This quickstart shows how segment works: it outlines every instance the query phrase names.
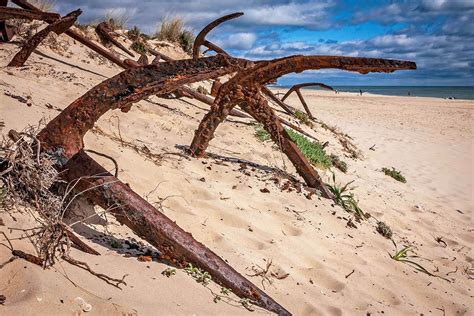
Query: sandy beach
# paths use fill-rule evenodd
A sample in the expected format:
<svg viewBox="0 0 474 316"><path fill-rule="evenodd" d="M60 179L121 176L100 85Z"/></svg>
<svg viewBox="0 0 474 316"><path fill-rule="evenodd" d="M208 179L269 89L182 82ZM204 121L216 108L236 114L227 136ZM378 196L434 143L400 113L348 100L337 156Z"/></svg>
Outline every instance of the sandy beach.
<svg viewBox="0 0 474 316"><path fill-rule="evenodd" d="M112 156L119 165L119 178L200 241L296 315L471 315L473 299L472 285L474 274L472 263L474 192L474 141L473 127L474 101L411 97L396 97L304 90L304 95L317 121L312 128L283 113L274 105L279 115L297 125L327 145L326 152L338 156L349 165L346 175L333 167L337 183L344 184L353 180L354 192L362 209L374 217L360 223L331 201L314 196L309 200L303 191L284 188L285 178L261 168L246 167L225 158L240 158L265 166L279 168L297 177L294 167L271 141L261 142L256 138L252 120L232 117L219 127L207 151L222 157L194 159L181 156L181 146L188 146L201 119L210 107L192 99L165 100L155 96L135 104L129 112L108 111L85 138L85 147ZM153 253L152 247L99 208L80 201L67 217L75 232L102 255L94 257L72 248L74 258L87 262L96 271L120 279L125 275L126 284L119 289L66 262L46 270L17 259L0 269L0 293L7 299L0 309L0 315L84 315L83 301L91 305L90 315L249 315L249 311L238 304L215 303L211 290L219 294L220 288L216 283L205 288L182 270L169 277L162 274L169 266L160 262L144 262L137 259L145 253ZM23 68L5 67L17 46L14 42L0 45L0 133L5 136L11 128L19 131L42 120L46 122L95 85L120 72L119 68L93 55L83 46L61 34L62 51L41 45ZM11 228L33 228L36 224L26 209L21 209L11 215L0 211L0 230L7 234L16 249L35 252L28 239L14 240L22 233ZM390 257L405 246L411 246L418 256L414 260L436 276L428 275ZM351 158L331 129L337 131L356 146L360 158ZM376 232L377 218L392 228L394 243ZM397 182L380 171L383 167L399 169L406 178L406 183ZM159 157L153 161L136 152L132 146L143 147ZM177 58L185 55L176 48L168 47L162 51ZM0 264L11 258L8 249L0 246ZM295 94L286 101L295 108L303 109ZM113 164L103 157L93 156L108 169L113 170ZM325 181L331 183L331 170L319 170ZM254 275L268 264L268 272L264 277ZM210 81L193 85L210 88ZM265 310L255 308L254 314L268 314ZM25 98L25 103L14 96Z"/></svg>

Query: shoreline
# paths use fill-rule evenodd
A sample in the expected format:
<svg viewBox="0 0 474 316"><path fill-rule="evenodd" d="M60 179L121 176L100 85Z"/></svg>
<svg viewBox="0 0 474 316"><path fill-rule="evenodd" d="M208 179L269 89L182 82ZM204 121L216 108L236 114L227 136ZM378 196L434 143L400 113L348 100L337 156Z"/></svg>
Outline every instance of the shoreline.
<svg viewBox="0 0 474 316"><path fill-rule="evenodd" d="M373 91L369 91L362 89L363 95L376 96L391 97L428 98L432 98L444 100L455 101L459 100L462 101L474 101L474 87L453 87L456 88L472 88L472 98L467 97L467 98L453 96L449 96L421 95L411 94L413 95L394 94L390 94L378 93ZM359 92L355 91L347 91L341 90L341 86L333 86L339 93L355 95L359 95ZM335 94L333 91L317 88L301 88L305 90L314 91L327 92ZM283 86L270 86L270 89L281 90L288 90L292 87L287 85ZM395 88L402 88L398 86L379 86L382 88L388 88L386 89ZM420 87L405 87L416 89L423 88L422 86ZM347 86L348 88L353 87L353 89L360 87L358 86ZM444 87L440 86L440 88L451 88L449 87ZM370 89L370 85L365 87ZM434 89L437 87L428 87ZM377 88L377 86L373 86L373 88ZM362 88L364 86L359 86Z"/></svg>

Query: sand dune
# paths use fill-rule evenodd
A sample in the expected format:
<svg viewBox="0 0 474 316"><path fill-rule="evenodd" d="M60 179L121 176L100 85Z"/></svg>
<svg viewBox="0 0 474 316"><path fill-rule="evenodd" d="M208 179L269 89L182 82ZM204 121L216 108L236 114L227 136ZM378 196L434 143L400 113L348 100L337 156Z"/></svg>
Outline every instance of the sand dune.
<svg viewBox="0 0 474 316"><path fill-rule="evenodd" d="M363 210L392 227L398 249L410 244L421 258L415 259L430 271L449 280L429 276L389 257L396 251L394 245L376 232L374 219L355 224L357 229L348 227L347 222L351 216L327 200L317 198L307 199L303 192L280 190L286 180L267 171L217 159L187 159L174 154L182 152L175 145L189 145L196 128L209 107L195 100L164 100L156 97L137 103L129 113L109 112L100 119L94 132L86 135L86 148L110 154L119 163L119 178L130 185L136 192L161 206L161 211L226 260L242 274L253 275L252 267L263 266L271 259L270 278L248 277L292 312L299 315L362 315L371 314L406 315L472 315L472 212L474 208L473 189L473 101L363 95L304 90L307 101L317 119L349 135L362 154L360 159L350 159L332 132L316 124L314 128L302 127L323 142L329 141L328 153L335 153L349 164L347 175L335 169L337 182L344 183L355 179L355 193ZM32 315L81 314L83 308L81 298L93 307L91 314L145 314L248 314L248 310L220 302L214 304L211 292L180 270L169 279L160 273L169 267L162 263L137 261L137 252L127 250L126 242L137 243L141 240L126 227L120 226L110 215L93 217L75 228L101 256L95 257L72 250L73 257L87 262L94 270L119 278L126 274L127 285L120 290L65 262L47 271L17 259L0 270L0 293L8 298L0 308L0 315ZM24 67L15 69L5 67L18 45L5 43L0 48L0 121L5 123L0 132L5 135L9 129L20 130L43 119L47 121L93 86L121 70L90 55L85 48L62 36L60 41L69 42L69 48L63 53L41 46ZM296 174L290 162L269 142L260 143L254 136L255 130L246 119L230 118L217 131L208 151L224 157L236 157ZM5 225L0 228L12 238L20 233L7 230L12 227L33 227L35 223L26 213L16 213L14 218L0 213ZM139 147L145 146L153 153L164 155L158 161L150 161L116 140L121 138ZM70 222L101 211L84 202L75 206ZM405 184L388 177L379 170L384 167L396 167L408 179ZM33 252L31 244L26 240L13 241L16 248ZM0 246L0 263L11 257L6 248ZM112 170L112 163L100 157L93 157ZM287 101L293 106L300 107L295 95ZM30 106L10 96L26 97ZM125 250L112 247L112 241L124 245ZM321 172L328 182L331 174L328 170ZM448 246L435 241L440 236ZM150 248L143 241L140 249ZM257 309L258 314L267 312Z"/></svg>

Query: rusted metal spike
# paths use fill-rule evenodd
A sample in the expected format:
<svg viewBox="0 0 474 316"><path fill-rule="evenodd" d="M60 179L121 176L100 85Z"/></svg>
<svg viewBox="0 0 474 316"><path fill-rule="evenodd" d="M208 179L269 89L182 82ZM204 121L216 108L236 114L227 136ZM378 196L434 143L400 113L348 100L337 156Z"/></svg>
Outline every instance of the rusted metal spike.
<svg viewBox="0 0 474 316"><path fill-rule="evenodd" d="M120 109L124 112L128 111L133 103L155 94L161 94L173 91L185 84L210 79L234 72L244 67L248 61L221 55L195 60L179 60L174 62L164 63L129 69L101 83L82 96L61 112L59 116L52 120L39 135L46 147L52 151L60 150L65 157L71 157L83 148L83 137L87 131L91 129L100 116L111 109Z"/></svg>
<svg viewBox="0 0 474 316"><path fill-rule="evenodd" d="M295 113L294 112L291 108L291 107L286 104L281 100L273 94L274 93L265 86L262 86L262 92L267 96L274 102L276 103L282 108L290 115L294 116Z"/></svg>
<svg viewBox="0 0 474 316"><path fill-rule="evenodd" d="M241 104L242 109L253 117L259 122L262 123L265 129L270 135L272 139L281 149L284 152L295 167L299 175L304 179L308 186L319 189L323 197L328 198L332 198L332 195L316 171L304 156L301 151L291 139L286 131L282 126L277 116L268 104L266 99L259 93L255 93L251 98L246 95L246 102Z"/></svg>
<svg viewBox="0 0 474 316"><path fill-rule="evenodd" d="M26 61L31 54L38 46L49 34L51 32L55 32L56 34L60 34L66 31L70 27L74 24L78 17L82 12L81 10L77 10L70 13L64 17L49 25L45 28L33 36L30 40L26 42L22 48L14 57L8 65L12 67L19 67L23 66Z"/></svg>
<svg viewBox="0 0 474 316"><path fill-rule="evenodd" d="M416 64L412 62L379 59L344 57L322 56L294 56L265 62L259 62L254 66L240 71L220 88L211 111L204 117L195 133L190 149L192 156L203 156L208 145L212 139L219 124L223 122L231 109L237 104L244 104L247 112L263 123L274 140L288 156L293 163L299 173L310 187L314 187L320 190L325 197L333 197L317 173L291 140L285 131L281 132L277 121L264 117L273 115L267 102L260 94L260 89L263 85L291 72L300 72L310 69L335 68L366 73L370 71L389 72L401 69L416 69ZM284 141L276 142L283 136ZM251 100L255 98L258 102Z"/></svg>
<svg viewBox="0 0 474 316"><path fill-rule="evenodd" d="M244 277L208 248L194 239L191 235L180 228L177 224L155 208L118 179L113 176L86 154L82 151L68 161L65 167L66 180L75 182L80 179L76 185L77 190L84 192L84 196L105 209L109 209L119 222L127 226L159 250L161 259L170 262L179 267L184 267L188 262L210 273L215 281L223 286L231 289L238 297L249 298L254 304L280 315L291 315L288 311Z"/></svg>
<svg viewBox="0 0 474 316"><path fill-rule="evenodd" d="M154 63L160 62L158 61L161 59L162 59L167 62L169 62L176 61L172 58L168 57L168 56L157 51L149 48L148 51L153 55L157 57L153 62Z"/></svg>
<svg viewBox="0 0 474 316"><path fill-rule="evenodd" d="M15 33L15 30L8 26L4 20L0 19L0 42L9 42L13 37ZM8 0L0 0L0 8L6 7L8 4Z"/></svg>
<svg viewBox="0 0 474 316"><path fill-rule="evenodd" d="M98 85L67 107L40 132L38 136L44 150L54 154L65 178L70 181L81 179L77 184L76 188L81 191L94 188L83 193L93 202L107 209L112 206L113 212L119 221L129 227L153 245L161 252L162 258L181 266L191 263L209 272L217 282L233 290L238 296L249 299L255 304L280 315L291 315L288 311L232 268L228 264L161 213L134 192L126 185L114 177L82 151L84 135L104 113L111 109L120 109L127 112L132 104L153 94L170 92L185 84L204 80L234 72L244 67L248 61L218 55L217 56L195 60L182 60L170 63L163 63L130 69ZM86 176L95 176L84 181Z"/></svg>
<svg viewBox="0 0 474 316"><path fill-rule="evenodd" d="M194 43L193 50L193 58L195 59L199 58L200 47L206 42L207 42L205 46L206 46L216 51L221 50L221 53L226 54L223 50L219 48L216 45L213 49L207 45L214 45L211 43L206 41L205 38L208 33L213 29L219 25L223 23L232 19L234 19L243 15L245 13L241 12L236 12L238 13L234 13L221 17L210 23L205 27L201 30L201 31L197 36ZM217 50L214 48L217 47Z"/></svg>
<svg viewBox="0 0 474 316"><path fill-rule="evenodd" d="M0 21L0 42L9 42L13 38L16 33L16 29L14 27L7 25L5 21Z"/></svg>
<svg viewBox="0 0 474 316"><path fill-rule="evenodd" d="M302 88L310 86L319 86L326 89L333 91L335 90L332 87L322 83L314 82L308 82L310 83L305 83L293 85L290 89L284 96L281 101L283 102L292 92L296 92L300 101L305 109L306 113L307 113L309 118L313 120L314 118L300 90Z"/></svg>
<svg viewBox="0 0 474 316"><path fill-rule="evenodd" d="M276 79L286 74L293 73L298 73L307 70L332 69L338 69L357 72L364 74L371 72L379 72L390 73L399 70L405 70L416 69L416 63L408 61L357 57L333 56L299 56L291 56L275 60L257 63L255 67L247 69L236 76L240 80L251 82L257 85L263 85Z"/></svg>
<svg viewBox="0 0 474 316"><path fill-rule="evenodd" d="M29 20L51 20L51 19L55 20L60 18L60 15L55 13L36 12L34 11L17 8L13 8L0 6L0 20L20 19Z"/></svg>
<svg viewBox="0 0 474 316"><path fill-rule="evenodd" d="M143 66L148 65L148 57L144 54L142 53L137 61L137 63Z"/></svg>
<svg viewBox="0 0 474 316"><path fill-rule="evenodd" d="M212 50L216 52L217 53L228 55L229 55L226 51L215 44L207 40L206 39L202 45L208 48L208 50Z"/></svg>
<svg viewBox="0 0 474 316"><path fill-rule="evenodd" d="M74 31L69 29L64 33L66 34L75 40L86 46L92 50L98 53L112 62L125 69L129 68L121 59L112 54L108 51L95 43L87 39L81 35ZM31 4L24 0L12 0L12 2L19 6L19 7L37 12L42 12L40 9ZM46 22L50 23L54 23L54 20L47 20Z"/></svg>
<svg viewBox="0 0 474 316"><path fill-rule="evenodd" d="M97 25L95 29L97 34L106 42L110 42L117 47L132 57L135 55L131 52L123 45L110 34L114 31L110 24L106 22L102 22Z"/></svg>
<svg viewBox="0 0 474 316"><path fill-rule="evenodd" d="M272 139L288 157L307 184L308 186L319 189L323 197L332 198L331 194L317 173L298 148L291 140L281 124L280 120L268 104L266 99L262 96L259 89L254 86L242 86L240 81L234 81L235 77L222 86L211 110L205 115L196 131L190 147L190 151L193 156L201 157L205 155L205 151L213 137L216 129L225 119L230 110L239 104L242 109L264 125L264 127L270 135Z"/></svg>
<svg viewBox="0 0 474 316"><path fill-rule="evenodd" d="M328 90L335 91L333 87L330 86L323 83L315 82L308 82L306 83L296 84L292 86L284 96L282 99L283 102L292 92L293 92L302 88L308 87L311 86L318 86Z"/></svg>

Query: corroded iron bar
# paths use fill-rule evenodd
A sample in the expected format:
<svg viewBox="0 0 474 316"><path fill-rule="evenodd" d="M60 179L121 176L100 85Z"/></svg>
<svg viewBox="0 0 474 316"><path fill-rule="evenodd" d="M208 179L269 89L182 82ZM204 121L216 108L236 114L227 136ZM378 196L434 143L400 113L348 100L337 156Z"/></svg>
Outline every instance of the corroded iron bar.
<svg viewBox="0 0 474 316"><path fill-rule="evenodd" d="M137 63L141 65L142 66L148 65L149 61L148 63L148 57L143 53L142 53L137 61Z"/></svg>
<svg viewBox="0 0 474 316"><path fill-rule="evenodd" d="M200 33L196 37L193 47L193 59L199 58L200 48L202 45L206 44L205 46L218 52L220 51L221 54L227 54L223 50L209 42L205 40L206 35L213 29L219 25L229 20L234 19L243 15L242 11L221 17L210 23L202 29ZM208 46L212 45L213 47Z"/></svg>
<svg viewBox="0 0 474 316"><path fill-rule="evenodd" d="M12 39L15 34L16 30L12 27L7 25L5 20L0 19L0 43L1 41L5 42L9 42ZM6 7L8 4L8 0L0 0L0 8Z"/></svg>
<svg viewBox="0 0 474 316"><path fill-rule="evenodd" d="M184 96L191 98L196 99L202 102L211 106L214 104L214 99L211 98L188 87L184 86L183 86L178 89L178 91L184 92ZM230 113L230 115L243 118L250 118L248 115L242 112L235 109L231 109L233 110Z"/></svg>
<svg viewBox="0 0 474 316"><path fill-rule="evenodd" d="M175 60L174 59L167 56L166 55L159 52L153 49L149 48L148 51L153 55L157 57L152 63L158 63L160 59L162 59L167 62L171 62Z"/></svg>
<svg viewBox="0 0 474 316"><path fill-rule="evenodd" d="M281 100L273 94L274 93L265 86L262 86L262 92L267 96L274 102L276 103L282 108L290 115L294 115L295 114L293 110Z"/></svg>
<svg viewBox="0 0 474 316"><path fill-rule="evenodd" d="M68 161L65 167L67 180L76 183L77 179L85 179L79 181L76 186L77 190L84 192L84 196L105 209L109 209L119 222L127 226L159 250L161 259L170 262L179 267L183 267L190 263L205 270L211 274L214 280L223 286L231 289L239 297L248 298L255 304L280 315L290 315L290 313L265 293L254 285L208 248L194 239L191 235L183 230L173 221L157 210L148 202L135 193L131 188L113 176L85 153L82 151Z"/></svg>
<svg viewBox="0 0 474 316"><path fill-rule="evenodd" d="M299 148L291 139L273 110L272 110L267 101L260 93L256 93L253 97L249 98L246 94L246 101L240 105L244 111L248 113L258 121L261 123L272 139L281 149L284 152L295 167L299 175L304 179L308 186L319 189L323 197L331 199L332 195L316 171L304 156Z"/></svg>
<svg viewBox="0 0 474 316"><path fill-rule="evenodd" d="M300 90L302 88L310 86L318 86L332 91L336 91L330 86L322 83L314 82L309 82L307 83L297 84L292 86L284 96L281 101L283 102L292 92L296 92L299 99L306 111L310 119L314 119L314 117L311 112Z"/></svg>
<svg viewBox="0 0 474 316"><path fill-rule="evenodd" d="M315 119L310 110L300 90L298 89L297 88L296 93L305 110L309 118L309 119L313 120Z"/></svg>
<svg viewBox="0 0 474 316"><path fill-rule="evenodd" d="M52 19L55 20L60 18L60 15L55 13L38 12L34 11L17 8L6 7L0 6L0 20L18 19L31 20L48 20Z"/></svg>
<svg viewBox="0 0 474 316"><path fill-rule="evenodd" d="M243 87L232 79L224 84L221 89L214 105L208 113L204 117L195 133L193 140L190 146L190 151L193 156L200 157L204 156L207 148L214 135L215 130L225 119L230 111L238 104L244 111L248 113L264 126L265 130L269 133L272 139L281 149L287 156L293 164L298 172L309 186L320 190L323 197L329 198L333 197L317 173L298 148L291 140L289 136L281 124L280 120L268 104L267 100L262 96L260 90L253 86L247 87Z"/></svg>
<svg viewBox="0 0 474 316"><path fill-rule="evenodd" d="M102 47L91 41L74 31L69 29L64 33L92 50L98 53L112 62L125 69L129 67L121 60L121 59L112 54L108 51ZM38 12L43 12L33 5L24 0L12 0L12 2L22 8ZM47 20L46 22L50 23L54 23L54 20Z"/></svg>
<svg viewBox="0 0 474 316"><path fill-rule="evenodd" d="M246 67L247 61L220 55L194 60L183 60L129 69L114 77L103 82L92 89L65 109L39 133L38 138L42 144L42 148L55 156L63 172L61 174L69 181L78 181L75 187L92 201L106 209L110 209L120 222L128 226L159 250L163 259L182 267L187 263L191 263L209 272L215 280L241 297L250 299L254 304L281 315L291 315L288 311L237 272L213 252L198 242L182 229L134 192L126 185L113 176L83 152L83 136L103 114L109 110L118 108L125 112L130 109L131 104L153 94L170 92L184 84L200 81L227 74Z"/></svg>
<svg viewBox="0 0 474 316"><path fill-rule="evenodd" d="M123 45L110 34L113 32L113 29L108 22L101 22L95 27L96 32L104 41L112 43L114 45L132 57L135 55L131 52Z"/></svg>
<svg viewBox="0 0 474 316"><path fill-rule="evenodd" d="M333 91L335 91L333 87L330 86L323 83L315 82L307 82L309 83L304 83L293 85L283 97L281 100L283 101L293 92L302 88L308 87L311 86L318 86L325 89Z"/></svg>
<svg viewBox="0 0 474 316"><path fill-rule="evenodd" d="M83 137L87 131L91 129L100 116L111 109L120 109L124 112L128 111L133 103L155 94L161 94L173 91L185 84L209 79L231 73L245 66L247 62L243 60L219 55L213 57L203 58L196 60L183 60L167 63L162 63L129 69L99 84L75 101L50 122L40 134L40 138L44 141L49 150L55 151L60 150L65 157L71 157L83 148Z"/></svg>
<svg viewBox="0 0 474 316"><path fill-rule="evenodd" d="M416 65L414 62L406 61L384 59L357 57L333 56L304 56L298 55L296 56L291 56L275 60L262 62L257 63L255 67L247 69L236 76L238 80L251 82L258 85L262 85L271 82L284 75L291 73L299 73L308 70L331 69L337 69L357 72L362 74L366 74L372 72L377 72L390 73L399 70L405 70L416 69Z"/></svg>
<svg viewBox="0 0 474 316"><path fill-rule="evenodd" d="M49 34L51 31L59 35L64 32L74 24L78 17L82 12L81 10L77 10L70 13L64 17L60 19L49 25L45 28L36 34L29 40L25 43L21 50L17 53L8 65L12 67L19 67L23 66L26 61L31 54L38 46Z"/></svg>
<svg viewBox="0 0 474 316"><path fill-rule="evenodd" d="M236 105L246 103L247 112L255 117L263 118L260 114L270 115L268 104L259 97L260 89L263 85L291 72L300 72L310 69L335 68L366 73L370 71L389 72L401 69L416 69L416 64L411 62L364 58L321 56L294 56L290 57L258 63L237 73L232 79L222 85L215 100L215 104L204 118L195 133L190 149L191 154L195 156L203 156L208 145L212 139L219 124L223 122L231 109ZM317 173L311 166L304 156L291 152L297 148L286 133L279 133L279 128L275 128L276 121L273 125L267 124L269 134L276 133L288 141L277 143L288 156L293 163L298 172L305 180L307 184L320 190L325 197L332 197ZM253 102L252 97L257 98L258 102ZM272 136L274 140L279 138Z"/></svg>

